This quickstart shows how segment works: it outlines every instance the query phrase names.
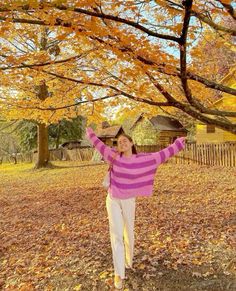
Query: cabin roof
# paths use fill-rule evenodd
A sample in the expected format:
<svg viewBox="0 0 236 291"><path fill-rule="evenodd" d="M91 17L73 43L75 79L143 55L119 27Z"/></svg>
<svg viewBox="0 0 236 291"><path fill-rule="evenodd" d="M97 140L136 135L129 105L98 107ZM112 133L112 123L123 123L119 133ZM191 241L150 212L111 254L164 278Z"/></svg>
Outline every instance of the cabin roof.
<svg viewBox="0 0 236 291"><path fill-rule="evenodd" d="M167 116L162 115L158 115L149 119L149 120L155 128L159 130L174 131L182 131L187 132L187 131L183 126L177 119ZM140 114L131 127L131 129L136 125L139 120L143 118L143 114Z"/></svg>
<svg viewBox="0 0 236 291"><path fill-rule="evenodd" d="M124 131L121 125L113 125L115 126L105 127L107 128L102 128L97 130L96 133L99 138L105 137L112 138L112 137L114 138L118 136L118 134L119 134L123 131Z"/></svg>

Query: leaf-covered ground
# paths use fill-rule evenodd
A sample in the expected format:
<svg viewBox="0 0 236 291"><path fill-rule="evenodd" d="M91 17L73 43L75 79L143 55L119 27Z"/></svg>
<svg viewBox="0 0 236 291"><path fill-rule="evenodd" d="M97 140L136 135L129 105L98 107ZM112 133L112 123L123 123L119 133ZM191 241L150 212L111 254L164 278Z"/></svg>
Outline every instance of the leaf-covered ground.
<svg viewBox="0 0 236 291"><path fill-rule="evenodd" d="M32 165L0 165L0 289L28 291L33 290L111 290L113 282L113 271L105 201L106 194L100 185L106 170L106 165L86 166L70 163L57 163L57 168L46 170L32 170ZM235 250L236 250L235 228L236 222L236 174L235 169L216 167L165 164L157 170L155 182L155 191L151 198L140 197L136 200L135 247L134 271L128 271L125 283L125 290L160 290L164 291L191 290L207 290L216 291L236 290Z"/></svg>

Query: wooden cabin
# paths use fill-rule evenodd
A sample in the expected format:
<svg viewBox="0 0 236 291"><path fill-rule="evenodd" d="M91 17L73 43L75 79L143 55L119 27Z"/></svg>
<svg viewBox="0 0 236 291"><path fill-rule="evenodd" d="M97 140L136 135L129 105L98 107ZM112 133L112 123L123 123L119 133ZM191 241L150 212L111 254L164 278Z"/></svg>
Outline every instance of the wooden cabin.
<svg viewBox="0 0 236 291"><path fill-rule="evenodd" d="M199 122L198 122L196 126L196 142L199 143L205 143L228 142L236 141L236 135L222 129L218 128L214 125L209 125ZM231 111L235 111L236 113L236 97L226 93L224 93L222 97L213 104L212 108L222 110ZM236 88L236 66L221 80L221 84L223 84L233 88ZM228 119L234 122L236 122L236 118L232 117L228 118Z"/></svg>
<svg viewBox="0 0 236 291"><path fill-rule="evenodd" d="M136 145L154 145L161 144L165 145L173 143L176 138L183 136L187 136L187 132L188 132L178 120L168 116L160 115L155 116L149 119L144 117L141 113L140 116L136 119L134 123L131 127L131 135L133 140Z"/></svg>
<svg viewBox="0 0 236 291"><path fill-rule="evenodd" d="M117 139L120 134L124 133L123 127L120 125L116 125L110 126L107 122L103 122L101 127L96 129L95 132L99 139L101 140L107 145L111 147L115 147L117 144Z"/></svg>

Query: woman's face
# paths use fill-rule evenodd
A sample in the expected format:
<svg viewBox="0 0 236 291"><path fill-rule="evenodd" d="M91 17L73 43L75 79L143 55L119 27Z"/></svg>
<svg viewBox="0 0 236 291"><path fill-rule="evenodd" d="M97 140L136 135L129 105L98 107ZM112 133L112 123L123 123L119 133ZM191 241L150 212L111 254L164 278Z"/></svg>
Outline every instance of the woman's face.
<svg viewBox="0 0 236 291"><path fill-rule="evenodd" d="M129 141L129 139L124 136L120 136L118 139L117 143L117 147L119 152L125 152L133 149L132 148L133 143Z"/></svg>

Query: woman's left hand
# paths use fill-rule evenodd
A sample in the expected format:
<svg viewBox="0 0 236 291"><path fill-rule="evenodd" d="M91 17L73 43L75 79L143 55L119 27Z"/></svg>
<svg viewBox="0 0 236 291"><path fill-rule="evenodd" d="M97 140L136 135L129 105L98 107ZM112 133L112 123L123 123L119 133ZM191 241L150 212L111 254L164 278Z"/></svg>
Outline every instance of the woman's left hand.
<svg viewBox="0 0 236 291"><path fill-rule="evenodd" d="M176 139L175 142L175 144L177 140L180 142L183 148L185 147L185 143L186 139L185 137L180 137Z"/></svg>

